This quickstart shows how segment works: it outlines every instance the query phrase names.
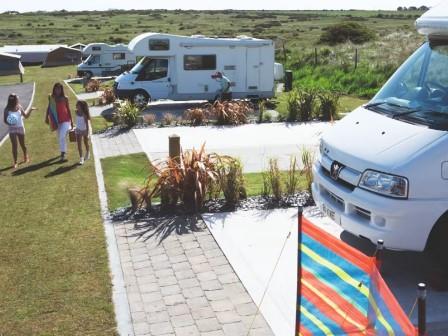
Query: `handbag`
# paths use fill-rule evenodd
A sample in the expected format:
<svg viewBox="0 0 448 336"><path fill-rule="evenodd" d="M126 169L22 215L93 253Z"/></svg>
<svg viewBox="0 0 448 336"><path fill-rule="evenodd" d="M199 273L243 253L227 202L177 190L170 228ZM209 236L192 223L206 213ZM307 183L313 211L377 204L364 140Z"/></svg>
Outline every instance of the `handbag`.
<svg viewBox="0 0 448 336"><path fill-rule="evenodd" d="M72 142L76 142L76 136L75 131L76 130L73 129L69 130L68 134L69 136L69 141Z"/></svg>

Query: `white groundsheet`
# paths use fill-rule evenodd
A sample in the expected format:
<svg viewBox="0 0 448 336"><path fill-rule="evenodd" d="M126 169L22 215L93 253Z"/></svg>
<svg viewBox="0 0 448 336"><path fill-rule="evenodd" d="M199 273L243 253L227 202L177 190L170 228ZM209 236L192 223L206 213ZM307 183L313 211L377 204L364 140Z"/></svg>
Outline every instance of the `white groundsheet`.
<svg viewBox="0 0 448 336"><path fill-rule="evenodd" d="M214 152L239 157L242 161L245 172L259 172L266 169L269 158L275 157L279 159L280 169L288 169L290 156L295 155L300 162L301 151L304 147L316 151L320 136L325 129L331 127L331 123L312 122L314 123L298 124L275 123L269 124L252 124L234 127L230 126L172 127L139 129L135 129L134 132L143 150L151 160L165 158L168 154L168 137L174 134L180 136L182 149L199 148L205 141L207 153Z"/></svg>

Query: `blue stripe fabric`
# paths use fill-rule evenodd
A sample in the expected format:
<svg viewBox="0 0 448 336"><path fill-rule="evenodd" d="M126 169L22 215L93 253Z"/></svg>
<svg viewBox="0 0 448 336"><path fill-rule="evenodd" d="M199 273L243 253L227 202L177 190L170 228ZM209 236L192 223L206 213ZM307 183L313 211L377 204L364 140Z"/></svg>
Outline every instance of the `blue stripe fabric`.
<svg viewBox="0 0 448 336"><path fill-rule="evenodd" d="M319 308L309 301L306 298L302 297L302 306L304 307L312 314L324 324L327 328L331 330L332 335L346 335L345 330L341 329L339 325L331 319L327 317L324 313L319 310ZM313 336L314 335L325 335L314 323L310 321L314 329L309 328L305 325L309 330L313 332ZM304 314L301 315L304 316Z"/></svg>

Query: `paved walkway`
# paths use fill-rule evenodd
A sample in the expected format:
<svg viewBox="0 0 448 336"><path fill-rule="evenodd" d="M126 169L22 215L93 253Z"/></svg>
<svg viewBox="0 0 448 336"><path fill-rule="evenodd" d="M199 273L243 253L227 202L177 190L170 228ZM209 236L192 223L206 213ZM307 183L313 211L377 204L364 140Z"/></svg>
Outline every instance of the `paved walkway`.
<svg viewBox="0 0 448 336"><path fill-rule="evenodd" d="M213 336L274 335L265 320L257 311L257 307L242 284L205 225L201 220L179 217L165 217L136 222L128 222L114 223L115 231L135 335L177 335L181 336L196 335Z"/></svg>
<svg viewBox="0 0 448 336"><path fill-rule="evenodd" d="M95 144L97 149L97 154L100 159L108 157L138 153L143 152L143 151L133 131L124 131L112 129L100 134L96 134L92 135L92 140Z"/></svg>

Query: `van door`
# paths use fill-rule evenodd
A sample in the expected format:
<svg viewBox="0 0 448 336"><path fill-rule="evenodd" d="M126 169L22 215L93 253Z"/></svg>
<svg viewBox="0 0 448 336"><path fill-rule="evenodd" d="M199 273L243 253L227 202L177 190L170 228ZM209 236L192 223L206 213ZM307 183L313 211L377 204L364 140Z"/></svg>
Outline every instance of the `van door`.
<svg viewBox="0 0 448 336"><path fill-rule="evenodd" d="M247 82L246 80L247 85L246 87L248 91L255 91L259 90L260 82L260 48L247 48L247 61L246 74Z"/></svg>
<svg viewBox="0 0 448 336"><path fill-rule="evenodd" d="M137 84L144 89L145 89L150 96L152 100L162 99L166 99L170 98L171 89L171 85L169 75L170 75L169 62L168 58L148 58L143 62L145 63L139 73L136 79Z"/></svg>

